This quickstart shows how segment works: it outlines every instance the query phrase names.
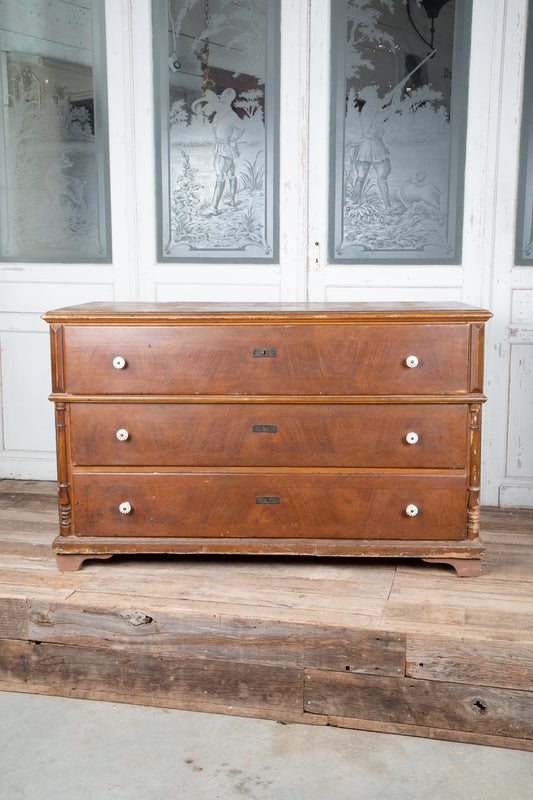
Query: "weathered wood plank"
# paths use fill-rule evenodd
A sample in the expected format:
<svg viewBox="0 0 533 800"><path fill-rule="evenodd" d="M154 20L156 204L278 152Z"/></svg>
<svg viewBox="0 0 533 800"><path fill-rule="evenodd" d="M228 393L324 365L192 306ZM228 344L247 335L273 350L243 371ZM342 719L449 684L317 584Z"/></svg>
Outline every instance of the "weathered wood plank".
<svg viewBox="0 0 533 800"><path fill-rule="evenodd" d="M405 638L395 633L327 626L298 624L277 620L263 620L240 616L194 612L175 614L149 604L134 608L122 605L111 608L71 601L55 603L34 600L29 602L29 639L86 646L134 647L136 652L156 652L203 659L222 659L238 662L338 670L386 675L403 675L405 667Z"/></svg>
<svg viewBox="0 0 533 800"><path fill-rule="evenodd" d="M14 586L30 595L37 589L69 589L72 593L89 579L91 573L62 573L57 570L52 560L39 558L38 555L32 556L27 554L21 558L18 554L8 555L0 555L0 585Z"/></svg>
<svg viewBox="0 0 533 800"><path fill-rule="evenodd" d="M502 629L495 626L489 628L473 625L453 623L448 624L436 621L418 620L414 619L394 620L395 627L408 637L426 635L430 637L446 637L450 639L478 642L489 639L512 647L513 643L533 644L533 630L523 630L517 627L513 629L506 628ZM369 627L376 630L391 631L391 620L384 618L369 618Z"/></svg>
<svg viewBox="0 0 533 800"><path fill-rule="evenodd" d="M0 554L12 556L25 556L41 558L45 558L51 549L49 543L44 544L40 542L25 541L23 537L7 539L3 539L2 533L0 533Z"/></svg>
<svg viewBox="0 0 533 800"><path fill-rule="evenodd" d="M0 640L0 689L5 689L12 686L23 686L28 683L31 684L32 672L31 656L32 650L31 645L26 641L4 638Z"/></svg>
<svg viewBox="0 0 533 800"><path fill-rule="evenodd" d="M142 577L152 578L157 571L157 580L174 580L183 573L203 579L209 579L230 574L240 581L251 583L259 578L264 579L302 580L309 579L348 582L354 591L358 590L367 595L379 597L392 586L396 567L395 560L372 559L301 557L202 555L161 555L125 556L115 555L107 567L114 567L113 573L125 584ZM109 569L95 572L93 582L100 588L111 583L108 579ZM339 586L339 592L347 587Z"/></svg>
<svg viewBox="0 0 533 800"><path fill-rule="evenodd" d="M9 493L29 494L29 493L46 495L53 498L57 498L57 486L55 481L26 480L8 479L2 479L0 482L0 494Z"/></svg>
<svg viewBox="0 0 533 800"><path fill-rule="evenodd" d="M21 500L16 506L12 506L6 509L0 509L2 511L0 519L0 530L12 530L23 529L27 526L35 526L39 525L42 532L48 538L52 533L56 535L57 531L58 516L57 510L53 508L20 508ZM24 497L21 495L16 495L16 497Z"/></svg>
<svg viewBox="0 0 533 800"><path fill-rule="evenodd" d="M438 729L468 732L533 740L533 695L528 692L506 689L480 687L446 682L337 673L321 671L307 671L304 689L304 709L309 713L340 717L378 720L382 722L422 726Z"/></svg>
<svg viewBox="0 0 533 800"><path fill-rule="evenodd" d="M406 660L406 676L413 678L533 691L533 642L502 642L486 638L478 640L433 636L412 635L407 638Z"/></svg>
<svg viewBox="0 0 533 800"><path fill-rule="evenodd" d="M0 638L13 639L26 639L28 631L28 608L26 598L3 597L0 593Z"/></svg>
<svg viewBox="0 0 533 800"><path fill-rule="evenodd" d="M303 671L280 666L276 667L217 660L183 658L167 654L62 645L2 640L0 644L0 684L16 681L49 687L61 695L67 686L70 691L69 696L77 696L77 692L90 693L93 698L104 699L114 698L126 702L175 707L182 707L182 702L196 702L208 707L212 704L245 708L266 709L298 714L302 713L302 693Z"/></svg>
<svg viewBox="0 0 533 800"><path fill-rule="evenodd" d="M411 736L457 742L529 751L533 751L533 740L519 739L502 736L495 736L459 731L446 730L417 725L407 725L383 722L375 720L348 718L329 716L326 723L332 726L360 730ZM315 718L315 715L306 715L311 718Z"/></svg>
<svg viewBox="0 0 533 800"><path fill-rule="evenodd" d="M29 598L55 601L64 600L73 595L73 591L71 587L60 588L52 586L47 586L45 582L37 587L30 587L9 583L0 582L0 598L21 598L25 600Z"/></svg>
<svg viewBox="0 0 533 800"><path fill-rule="evenodd" d="M496 629L514 631L518 629L533 632L533 583L516 583L498 580L484 581L483 576L458 584L459 578L429 575L423 583L416 574L398 574L383 616L398 625L398 621L414 620L444 624L477 626L486 630Z"/></svg>
<svg viewBox="0 0 533 800"><path fill-rule="evenodd" d="M345 612L350 608L354 615L380 614L384 611L390 591L390 582L368 585L363 576L354 574L353 579L347 577L343 580L325 580L294 577L290 580L270 572L268 562L246 575L241 572L233 573L231 565L220 565L216 571L209 574L189 573L186 562L180 562L175 572L159 573L156 582L151 574L114 573L112 582L105 571L95 572L84 585L87 591L105 591L111 595L120 596L135 593L163 597L189 599L222 603L231 603L274 606L278 609L295 608L314 613L315 609Z"/></svg>
<svg viewBox="0 0 533 800"><path fill-rule="evenodd" d="M480 520L482 531L513 532L531 534L533 533L533 510L512 508L511 509L495 508L486 507L481 510Z"/></svg>
<svg viewBox="0 0 533 800"><path fill-rule="evenodd" d="M352 630L360 630L376 629L390 631L392 627L380 625L381 618L354 613L349 610L337 609L306 609L285 607L281 610L274 605L266 605L254 604L251 597L249 603L197 599L180 597L178 590L171 596L158 597L155 591L151 595L149 586L141 593L129 593L122 595L109 595L104 592L86 592L82 585L69 599L77 603L104 605L113 608L119 605L135 609L158 608L165 612L178 615L196 613L215 614L271 621L280 621L297 624L312 625L316 624L337 627L344 626Z"/></svg>
<svg viewBox="0 0 533 800"><path fill-rule="evenodd" d="M533 564L532 551L533 539L522 534L501 534L491 533L486 536L498 538L498 542L488 541L488 553L481 576L488 581L497 580L505 581L509 583L533 583ZM523 539L520 543L516 540Z"/></svg>

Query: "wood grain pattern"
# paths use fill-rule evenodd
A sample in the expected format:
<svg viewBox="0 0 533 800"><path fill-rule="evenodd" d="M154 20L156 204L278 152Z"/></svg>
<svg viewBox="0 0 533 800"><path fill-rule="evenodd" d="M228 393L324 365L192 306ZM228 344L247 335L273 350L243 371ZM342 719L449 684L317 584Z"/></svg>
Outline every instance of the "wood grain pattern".
<svg viewBox="0 0 533 800"><path fill-rule="evenodd" d="M451 730L458 728L464 731L508 737L533 739L533 696L526 692L499 688L475 687L470 685L403 678L370 677L362 675L328 673L310 670L305 681L304 707L307 712L345 717L368 718L394 723L418 725Z"/></svg>
<svg viewBox="0 0 533 800"><path fill-rule="evenodd" d="M73 465L160 466L182 465L195 466L288 466L292 465L328 467L465 468L467 407L461 404L389 405L379 409L379 428L375 424L375 405L347 405L227 404L127 404L118 402L111 405L103 403L73 403L70 407L70 432ZM275 425L275 432L254 432L254 425ZM409 432L417 433L418 441L411 445L405 440ZM117 430L126 429L129 437L121 442L117 437Z"/></svg>
<svg viewBox="0 0 533 800"><path fill-rule="evenodd" d="M134 648L136 652L165 653L187 658L225 660L233 662L323 669L394 676L405 673L405 638L392 633L368 630L355 630L344 627L296 624L277 620L267 620L192 612L177 615L148 602L140 608L129 608L124 603L113 608L83 603L34 601L29 606L29 639L96 648L104 639L110 648Z"/></svg>
<svg viewBox="0 0 533 800"><path fill-rule="evenodd" d="M463 395L467 393L469 369L468 327L461 324L412 325L396 322L392 324L352 325L291 325L189 326L183 325L140 328L124 324L118 328L65 326L66 388L72 394L202 394L277 395L281 394L340 395L445 393ZM277 357L253 358L253 350L260 348L275 348ZM406 368L405 359L413 354L419 358L419 366L413 369ZM127 365L122 369L115 369L112 361L117 355L124 358Z"/></svg>
<svg viewBox="0 0 533 800"><path fill-rule="evenodd" d="M50 341L52 365L52 388L54 392L65 392L64 358L64 342L63 335L64 329L62 325L58 325L50 324Z"/></svg>
<svg viewBox="0 0 533 800"><path fill-rule="evenodd" d="M209 472L165 474L77 472L72 475L73 509L73 530L77 536L174 536L203 537L315 538L318 531L322 538L358 539L460 540L464 537L466 484L464 474L427 474L423 473L375 475L371 473L304 474L300 473L215 473ZM131 513L121 514L119 508L124 501L131 503ZM419 510L416 516L408 516L405 509L413 503ZM257 498L277 498L274 504L257 503Z"/></svg>
<svg viewBox="0 0 533 800"><path fill-rule="evenodd" d="M41 318L50 323L75 322L79 324L118 324L127 319L129 324L159 324L162 314L171 323L204 323L206 319L215 316L226 324L239 323L245 318L257 320L259 324L263 322L279 321L287 317L305 323L317 320L321 322L379 321L384 315L391 319L400 318L412 321L467 322L471 320L486 321L492 316L491 312L466 304L450 301L435 303L413 302L346 302L243 303L115 302L96 301L54 310L43 314Z"/></svg>
<svg viewBox="0 0 533 800"><path fill-rule="evenodd" d="M503 641L499 642L483 640L475 641L471 639L466 642L449 637L429 636L418 636L413 634L407 640L406 673L409 677L422 679L464 683L483 686L497 686L533 692L533 642Z"/></svg>
<svg viewBox="0 0 533 800"><path fill-rule="evenodd" d="M470 363L471 367L469 391L483 393L484 367L484 358L483 360L485 335L484 324L479 322L474 322L470 324L471 347Z"/></svg>
<svg viewBox="0 0 533 800"><path fill-rule="evenodd" d="M27 599L20 597L4 597L0 603L0 638L13 639L25 639L28 635L28 614Z"/></svg>
<svg viewBox="0 0 533 800"><path fill-rule="evenodd" d="M302 673L294 668L214 660L181 658L172 654L98 648L78 648L66 644L28 643L0 642L0 682L16 679L39 685L47 684L60 690L62 685L68 685L75 696L78 691L92 691L93 696L103 698L110 690L124 702L135 703L149 692L152 704L174 707L184 701L195 701L204 705L214 704L267 709L301 713L301 695Z"/></svg>

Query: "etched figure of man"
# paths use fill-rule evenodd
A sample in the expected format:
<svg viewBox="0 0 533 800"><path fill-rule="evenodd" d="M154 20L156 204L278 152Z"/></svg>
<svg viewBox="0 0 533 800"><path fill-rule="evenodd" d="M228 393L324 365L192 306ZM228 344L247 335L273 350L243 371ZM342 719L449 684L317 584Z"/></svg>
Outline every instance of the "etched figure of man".
<svg viewBox="0 0 533 800"><path fill-rule="evenodd" d="M240 117L233 111L232 105L237 93L231 88L227 88L218 96L212 90L207 90L204 97L200 98L191 105L194 111L200 109L205 116L215 115L212 122L214 136L215 148L213 164L216 178L214 191L210 207L206 213L208 215L216 215L220 213L219 206L226 187L228 191L227 203L232 206L236 206L237 179L235 173L235 159L239 157L238 141L243 133L243 129Z"/></svg>
<svg viewBox="0 0 533 800"><path fill-rule="evenodd" d="M389 193L388 180L391 169L390 154L384 142L384 125L386 121L398 108L401 98L397 87L383 98L379 97L377 88L373 86L366 86L358 93L360 121L363 135L361 141L354 148L352 156L352 163L355 168L357 176L354 189L354 203L360 204L365 182L371 168L374 172L381 197L386 208L391 208Z"/></svg>

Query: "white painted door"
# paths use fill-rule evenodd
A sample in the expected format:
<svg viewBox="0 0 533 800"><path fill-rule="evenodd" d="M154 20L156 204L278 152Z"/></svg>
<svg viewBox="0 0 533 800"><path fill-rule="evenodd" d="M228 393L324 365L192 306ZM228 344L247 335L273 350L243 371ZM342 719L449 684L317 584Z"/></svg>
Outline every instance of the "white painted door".
<svg viewBox="0 0 533 800"><path fill-rule="evenodd" d="M496 314L488 327L486 383L490 400L486 407L484 428L483 503L512 503L533 505L533 463L524 454L524 442L531 441L531 424L524 411L533 396L529 356L533 339L533 276L532 269L514 266L514 231L527 0L473 0L462 246L460 264L328 264L330 87L330 3L325 0L283 0L281 7L281 54L279 196L280 243L278 264L157 263L156 187L151 8L150 0L105 0L112 260L110 264L4 263L0 265L0 314L2 402L1 475L40 478L55 476L52 409L46 398L49 390L47 332L39 317L42 311L76 302L110 299L275 301L320 300L461 300L490 308Z"/></svg>

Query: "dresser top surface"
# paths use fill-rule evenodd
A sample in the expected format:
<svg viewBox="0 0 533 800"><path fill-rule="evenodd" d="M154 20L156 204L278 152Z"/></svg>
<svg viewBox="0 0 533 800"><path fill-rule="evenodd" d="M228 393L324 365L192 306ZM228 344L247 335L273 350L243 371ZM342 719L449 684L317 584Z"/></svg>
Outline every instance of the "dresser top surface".
<svg viewBox="0 0 533 800"><path fill-rule="evenodd" d="M374 303L196 303L157 302L92 302L85 304L56 309L45 313L42 318L49 323L102 324L170 324L222 322L260 322L293 321L315 322L382 321L428 322L447 321L487 321L492 315L490 311L458 302L436 303L408 302Z"/></svg>

